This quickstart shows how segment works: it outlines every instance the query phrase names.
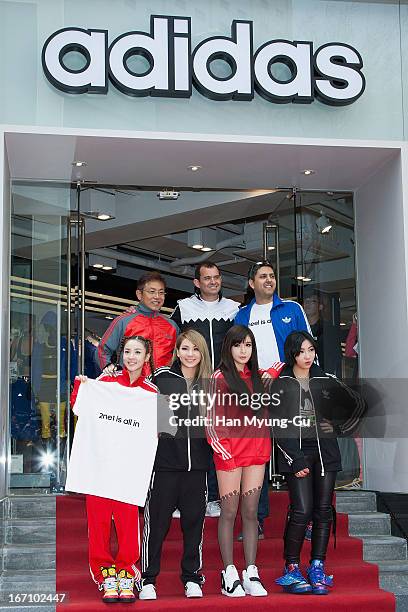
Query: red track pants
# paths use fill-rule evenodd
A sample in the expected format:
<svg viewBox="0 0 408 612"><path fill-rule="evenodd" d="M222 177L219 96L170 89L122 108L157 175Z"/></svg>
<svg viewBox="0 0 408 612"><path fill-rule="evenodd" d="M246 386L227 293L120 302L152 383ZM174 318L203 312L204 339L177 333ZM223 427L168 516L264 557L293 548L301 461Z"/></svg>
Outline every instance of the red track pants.
<svg viewBox="0 0 408 612"><path fill-rule="evenodd" d="M115 564L118 572L123 568L135 576L136 580L140 580L140 573L135 565L140 556L139 541L139 506L90 495L86 495L86 501L88 524L89 550L89 565L94 581L99 584L104 581L101 572L101 567L106 567ZM111 554L110 541L112 522L112 516L114 520L118 542L118 551L115 560Z"/></svg>

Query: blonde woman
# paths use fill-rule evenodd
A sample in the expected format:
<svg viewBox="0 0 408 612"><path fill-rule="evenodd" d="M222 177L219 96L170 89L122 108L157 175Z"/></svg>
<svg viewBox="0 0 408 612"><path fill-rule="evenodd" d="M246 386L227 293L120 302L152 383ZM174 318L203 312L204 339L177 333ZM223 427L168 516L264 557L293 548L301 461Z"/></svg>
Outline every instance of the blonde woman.
<svg viewBox="0 0 408 612"><path fill-rule="evenodd" d="M177 424L177 432L174 436L167 434L160 434L153 474L145 506L142 554L142 569L143 585L139 598L144 600L157 598L155 583L160 570L160 565L162 546L170 526L173 511L179 508L184 547L181 562L181 575L186 597L202 597L201 585L205 582L201 572L201 555L203 528L207 498L207 472L209 468L210 449L205 436L204 420L206 409L205 395L211 373L211 364L207 345L202 335L194 330L187 330L178 336L172 366L156 369L154 380L161 394L167 396L171 401L173 424Z"/></svg>

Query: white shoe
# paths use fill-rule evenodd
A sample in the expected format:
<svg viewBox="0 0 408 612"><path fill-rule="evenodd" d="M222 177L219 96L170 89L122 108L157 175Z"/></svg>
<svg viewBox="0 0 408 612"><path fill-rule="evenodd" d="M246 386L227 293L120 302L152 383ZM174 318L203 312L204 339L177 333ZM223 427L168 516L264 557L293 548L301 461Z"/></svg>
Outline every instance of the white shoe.
<svg viewBox="0 0 408 612"><path fill-rule="evenodd" d="M203 593L201 588L200 585L194 582L188 581L185 585L185 594L187 598L198 598L203 597Z"/></svg>
<svg viewBox="0 0 408 612"><path fill-rule="evenodd" d="M180 519L180 511L179 509L175 509L172 514L173 519L174 518L176 518Z"/></svg>
<svg viewBox="0 0 408 612"><path fill-rule="evenodd" d="M221 571L221 590L222 594L231 597L242 597L246 595L245 591L240 580L238 572L234 565L228 565L226 569Z"/></svg>
<svg viewBox="0 0 408 612"><path fill-rule="evenodd" d="M142 588L139 594L139 599L142 600L155 600L157 599L157 595L155 586L152 584L147 584L142 587Z"/></svg>
<svg viewBox="0 0 408 612"><path fill-rule="evenodd" d="M257 567L254 565L249 565L247 570L243 570L243 586L246 594L257 597L260 596L267 596L268 594L266 590L260 581Z"/></svg>
<svg viewBox="0 0 408 612"><path fill-rule="evenodd" d="M219 517L221 513L221 509L219 501L211 501L207 503L206 512L206 516L213 517Z"/></svg>

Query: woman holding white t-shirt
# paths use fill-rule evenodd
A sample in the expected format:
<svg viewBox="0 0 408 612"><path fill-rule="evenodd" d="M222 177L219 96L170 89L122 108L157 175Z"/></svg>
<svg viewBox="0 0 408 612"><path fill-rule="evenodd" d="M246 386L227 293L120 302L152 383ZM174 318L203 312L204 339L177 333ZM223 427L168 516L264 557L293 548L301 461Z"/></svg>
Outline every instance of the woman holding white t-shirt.
<svg viewBox="0 0 408 612"><path fill-rule="evenodd" d="M136 565L140 555L139 544L139 523L138 506L114 500L87 494L86 499L88 526L89 550L89 559L90 571L93 579L104 592L102 600L106 603L112 603L117 601L130 602L135 601L134 588L135 580L139 581L141 577ZM153 372L152 350L150 341L141 336L132 336L122 339L121 350L123 354L123 370L113 375L101 375L98 380L104 382L114 382L127 387L139 387L157 394L157 388L142 375L143 366L148 362ZM118 550L115 560L110 552L110 540L112 515L114 519L118 542ZM71 406L74 406L80 385L87 382L87 376L78 376L75 381L74 389L71 396Z"/></svg>

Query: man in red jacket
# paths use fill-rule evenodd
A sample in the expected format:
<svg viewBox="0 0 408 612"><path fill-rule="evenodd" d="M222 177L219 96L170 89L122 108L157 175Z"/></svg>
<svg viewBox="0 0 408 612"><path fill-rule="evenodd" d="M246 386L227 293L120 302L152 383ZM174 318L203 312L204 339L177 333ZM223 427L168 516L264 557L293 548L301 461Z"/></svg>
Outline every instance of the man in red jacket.
<svg viewBox="0 0 408 612"><path fill-rule="evenodd" d="M112 362L113 353L118 353L121 341L124 336L132 336L139 335L152 341L153 349L153 357L155 368L169 365L172 359L176 338L179 332L177 324L167 317L159 312L164 303L166 288L165 280L159 272L154 271L145 274L138 280L136 294L139 304L130 312L126 312L114 319L101 339L96 355L96 362L102 370Z"/></svg>

